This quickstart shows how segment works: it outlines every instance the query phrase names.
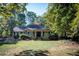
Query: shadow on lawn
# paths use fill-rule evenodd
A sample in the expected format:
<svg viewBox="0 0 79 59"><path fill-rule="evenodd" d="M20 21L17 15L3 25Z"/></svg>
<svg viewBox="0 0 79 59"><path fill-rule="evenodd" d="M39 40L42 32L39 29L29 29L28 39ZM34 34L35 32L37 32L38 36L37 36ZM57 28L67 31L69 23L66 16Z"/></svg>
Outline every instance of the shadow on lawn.
<svg viewBox="0 0 79 59"><path fill-rule="evenodd" d="M48 51L44 50L46 51L39 50L39 51L27 50L22 52L21 52L17 55L15 53L15 56L44 56L48 56Z"/></svg>
<svg viewBox="0 0 79 59"><path fill-rule="evenodd" d="M79 56L79 51L72 53L66 53L73 56Z"/></svg>

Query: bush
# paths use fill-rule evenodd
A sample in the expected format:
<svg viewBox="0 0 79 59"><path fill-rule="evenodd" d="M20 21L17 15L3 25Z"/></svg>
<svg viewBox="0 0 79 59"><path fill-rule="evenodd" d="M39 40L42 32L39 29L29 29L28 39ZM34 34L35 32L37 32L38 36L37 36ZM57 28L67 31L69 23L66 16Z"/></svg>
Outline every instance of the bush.
<svg viewBox="0 0 79 59"><path fill-rule="evenodd" d="M79 42L79 35L77 35L75 34L72 38L73 41Z"/></svg>
<svg viewBox="0 0 79 59"><path fill-rule="evenodd" d="M48 39L53 40L58 40L58 35L55 33L54 33L48 37L50 38Z"/></svg>
<svg viewBox="0 0 79 59"><path fill-rule="evenodd" d="M14 37L15 39L19 39L19 35L15 35Z"/></svg>
<svg viewBox="0 0 79 59"><path fill-rule="evenodd" d="M21 34L20 37L20 39L25 40L31 40L31 38L25 34Z"/></svg>
<svg viewBox="0 0 79 59"><path fill-rule="evenodd" d="M0 38L0 43L2 43L6 40L4 38Z"/></svg>
<svg viewBox="0 0 79 59"><path fill-rule="evenodd" d="M12 37L7 37L9 38L0 38L0 43L7 44L12 44L17 42L19 40L17 40Z"/></svg>
<svg viewBox="0 0 79 59"><path fill-rule="evenodd" d="M5 43L15 43L19 40L12 38L14 37L9 37L11 38L6 38Z"/></svg>
<svg viewBox="0 0 79 59"><path fill-rule="evenodd" d="M2 35L3 37L7 37L6 31L3 31Z"/></svg>
<svg viewBox="0 0 79 59"><path fill-rule="evenodd" d="M63 39L71 39L71 37L65 36L61 36L58 38Z"/></svg>

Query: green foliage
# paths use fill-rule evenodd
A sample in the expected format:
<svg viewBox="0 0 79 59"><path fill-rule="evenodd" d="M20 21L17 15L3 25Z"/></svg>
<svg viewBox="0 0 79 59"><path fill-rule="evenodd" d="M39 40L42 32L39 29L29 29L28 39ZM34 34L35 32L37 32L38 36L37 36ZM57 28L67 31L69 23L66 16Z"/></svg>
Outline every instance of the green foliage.
<svg viewBox="0 0 79 59"><path fill-rule="evenodd" d="M36 20L34 21L37 23L39 23L43 26L45 26L45 21L44 17L40 16L37 16Z"/></svg>
<svg viewBox="0 0 79 59"><path fill-rule="evenodd" d="M52 31L59 34L59 36L67 36L70 32L71 34L71 29L70 31L71 27L71 23L75 16L76 9L74 7L75 4L67 4L63 3L65 4L58 3L60 4L50 4L48 5L48 9L47 14L46 12L44 16L46 19L46 24L50 29Z"/></svg>
<svg viewBox="0 0 79 59"><path fill-rule="evenodd" d="M73 35L73 37L76 33L78 36L79 30L79 4L75 4L75 8L77 12L75 13L75 17L71 24L71 28Z"/></svg>
<svg viewBox="0 0 79 59"><path fill-rule="evenodd" d="M27 15L28 19L29 20L31 24L33 24L37 16L35 15L37 14L31 11L28 11Z"/></svg>
<svg viewBox="0 0 79 59"><path fill-rule="evenodd" d="M0 27L0 28L4 28L2 30L5 30L6 29L7 34L6 35L8 34L8 30L10 32L11 35L13 31L13 27L18 25L18 26L24 24L22 21L18 20L18 14L21 13L23 14L25 9L26 10L26 8L25 8L27 4L26 3L2 3L0 4L0 16L2 16L2 21L1 21L1 25L2 27ZM25 20L23 19L23 20ZM1 30L0 31L1 31Z"/></svg>
<svg viewBox="0 0 79 59"><path fill-rule="evenodd" d="M4 31L3 30L2 36L5 37L6 36L6 32Z"/></svg>
<svg viewBox="0 0 79 59"><path fill-rule="evenodd" d="M19 37L19 39L23 39L20 37L25 36L23 37L28 37L28 35L24 34L20 34Z"/></svg>
<svg viewBox="0 0 79 59"><path fill-rule="evenodd" d="M18 20L19 22L20 20L19 25L25 25L26 24L25 17L26 17L25 14L19 14L18 16Z"/></svg>

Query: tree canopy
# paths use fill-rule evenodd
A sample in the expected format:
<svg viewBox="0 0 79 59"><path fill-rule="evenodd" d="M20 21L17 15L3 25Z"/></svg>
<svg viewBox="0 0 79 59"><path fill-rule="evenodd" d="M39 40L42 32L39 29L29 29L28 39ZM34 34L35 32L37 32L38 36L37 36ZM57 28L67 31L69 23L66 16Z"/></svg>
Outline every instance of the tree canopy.
<svg viewBox="0 0 79 59"><path fill-rule="evenodd" d="M18 20L18 14L21 13L23 14L25 12L23 11L27 9L24 7L28 4L24 3L23 4L21 3L1 3L0 6L0 16L2 16L2 17L1 21L2 19L1 23L1 27L0 28L2 28L4 29L0 31L3 31L1 32L4 36L4 34L7 35L8 35L10 31L12 34L12 30L14 26L19 25L19 23L23 24L20 22L23 22L19 20L21 19ZM19 14L19 16L20 16L20 15Z"/></svg>
<svg viewBox="0 0 79 59"><path fill-rule="evenodd" d="M62 3L55 4L51 3L53 4L48 4L48 8L46 13L44 14L44 18L45 16L47 23L46 21L46 25L51 29L51 31L56 33L60 36L67 36L72 33L72 32L71 28L75 26L71 25L71 24L75 23L73 22L77 20L74 18L78 18L78 16L74 14L78 13L76 6L76 4L67 4L69 3L65 4L67 3L62 4ZM77 6L79 6L78 3Z"/></svg>

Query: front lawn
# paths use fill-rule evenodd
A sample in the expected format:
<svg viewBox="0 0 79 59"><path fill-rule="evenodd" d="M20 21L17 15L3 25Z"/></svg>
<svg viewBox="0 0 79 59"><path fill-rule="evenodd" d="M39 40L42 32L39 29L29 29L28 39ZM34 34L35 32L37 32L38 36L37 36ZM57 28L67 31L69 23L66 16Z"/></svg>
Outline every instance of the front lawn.
<svg viewBox="0 0 79 59"><path fill-rule="evenodd" d="M46 50L49 51L49 55L63 55L63 53L64 53L64 55L66 55L66 52L70 53L76 50L78 50L78 47L75 48L75 47L72 47L70 46L70 47L67 47L67 46L69 46L68 44L67 46L66 45L63 45L67 43L67 41L64 40L58 40L58 41L33 41L32 39L31 41L18 41L16 44L4 44L0 46L0 55L18 55L20 52L22 52L22 51L26 51L26 50L33 50L33 51L41 50L43 51ZM69 49L70 47L74 50L71 50ZM61 52L63 50L63 51L66 51L66 52ZM69 50L69 51L66 50ZM66 46L66 47L65 47ZM70 52L69 52L70 51Z"/></svg>

